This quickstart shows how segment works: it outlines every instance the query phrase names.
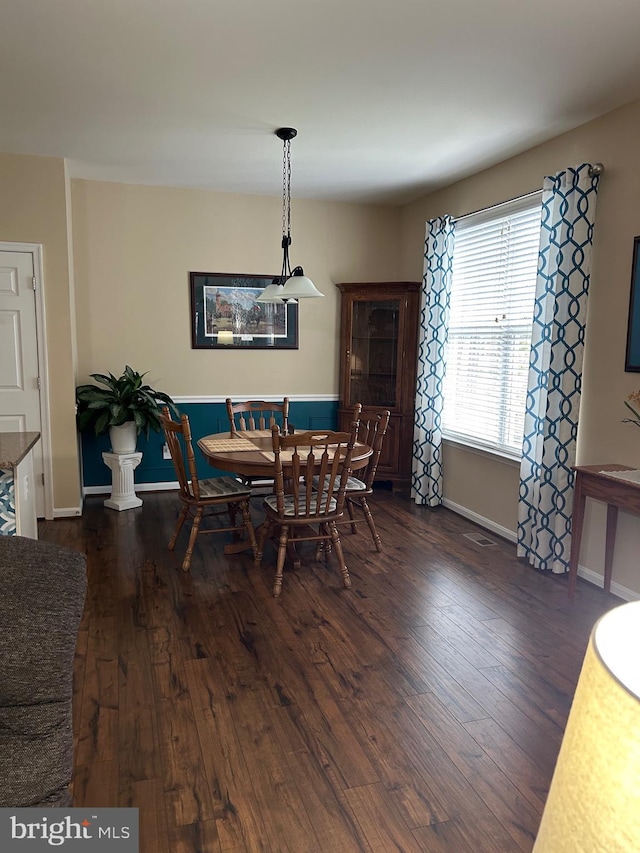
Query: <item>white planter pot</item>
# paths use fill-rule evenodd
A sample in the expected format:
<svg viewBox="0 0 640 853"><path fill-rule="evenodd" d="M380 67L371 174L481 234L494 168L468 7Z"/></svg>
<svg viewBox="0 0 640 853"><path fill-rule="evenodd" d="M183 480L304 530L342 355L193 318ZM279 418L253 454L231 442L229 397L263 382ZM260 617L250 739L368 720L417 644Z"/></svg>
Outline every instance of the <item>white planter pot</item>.
<svg viewBox="0 0 640 853"><path fill-rule="evenodd" d="M137 441L137 433L134 421L125 423L120 426L113 426L109 428L109 433L111 444L112 452L122 454L135 452Z"/></svg>

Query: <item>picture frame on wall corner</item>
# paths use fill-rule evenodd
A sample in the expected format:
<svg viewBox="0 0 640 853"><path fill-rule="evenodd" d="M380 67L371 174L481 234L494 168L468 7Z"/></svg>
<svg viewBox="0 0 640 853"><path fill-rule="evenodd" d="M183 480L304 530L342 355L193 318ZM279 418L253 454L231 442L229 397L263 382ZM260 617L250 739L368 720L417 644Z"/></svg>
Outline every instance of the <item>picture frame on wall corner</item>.
<svg viewBox="0 0 640 853"><path fill-rule="evenodd" d="M625 367L625 372L640 372L640 236L635 236L634 241L630 293L627 341Z"/></svg>
<svg viewBox="0 0 640 853"><path fill-rule="evenodd" d="M256 300L268 285L272 283L274 276L199 272L189 272L192 349L298 349L298 303L261 303Z"/></svg>

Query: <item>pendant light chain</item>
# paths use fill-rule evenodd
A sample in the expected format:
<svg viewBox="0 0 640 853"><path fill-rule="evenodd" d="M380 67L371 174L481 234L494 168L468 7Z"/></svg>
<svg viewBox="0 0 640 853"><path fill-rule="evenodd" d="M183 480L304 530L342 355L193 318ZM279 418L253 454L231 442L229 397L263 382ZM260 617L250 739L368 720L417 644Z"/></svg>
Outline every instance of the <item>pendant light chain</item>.
<svg viewBox="0 0 640 853"><path fill-rule="evenodd" d="M282 200L282 252L283 256L281 273L263 292L255 301L259 302L279 304L286 303L290 307L300 299L324 296L317 289L311 280L305 276L302 266L296 266L292 271L289 256L289 250L291 243L291 140L297 136L297 129L290 127L280 127L275 132L276 136L283 141Z"/></svg>
<svg viewBox="0 0 640 853"><path fill-rule="evenodd" d="M291 227L291 141L288 139L284 140L283 153L283 200L282 223L282 229L283 237L290 236Z"/></svg>

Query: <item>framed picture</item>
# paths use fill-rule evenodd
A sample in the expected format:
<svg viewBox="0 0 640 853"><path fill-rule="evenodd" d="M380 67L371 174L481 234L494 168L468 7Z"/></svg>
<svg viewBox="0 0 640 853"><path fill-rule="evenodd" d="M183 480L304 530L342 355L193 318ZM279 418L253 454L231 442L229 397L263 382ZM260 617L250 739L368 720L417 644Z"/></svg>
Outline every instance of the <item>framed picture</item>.
<svg viewBox="0 0 640 853"><path fill-rule="evenodd" d="M254 348L259 349L298 348L298 304L259 303L257 299L268 285L272 283L274 276L215 273L190 272L191 318L191 330L192 348Z"/></svg>
<svg viewBox="0 0 640 853"><path fill-rule="evenodd" d="M640 236L636 236L634 240L630 295L625 372L640 372L640 245Z"/></svg>

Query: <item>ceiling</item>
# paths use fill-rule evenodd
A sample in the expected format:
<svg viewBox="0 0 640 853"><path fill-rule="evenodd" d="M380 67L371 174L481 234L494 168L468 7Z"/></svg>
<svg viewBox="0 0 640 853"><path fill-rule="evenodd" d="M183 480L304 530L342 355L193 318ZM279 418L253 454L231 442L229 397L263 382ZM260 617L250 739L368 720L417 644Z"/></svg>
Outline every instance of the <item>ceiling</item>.
<svg viewBox="0 0 640 853"><path fill-rule="evenodd" d="M640 97L640 5L638 0L315 0L17 0L2 0L0 35L0 151L66 157L72 177L278 195L282 185L282 143L273 134L277 127L290 124L300 131L292 144L292 197L400 204L482 169Z"/></svg>

